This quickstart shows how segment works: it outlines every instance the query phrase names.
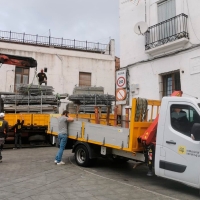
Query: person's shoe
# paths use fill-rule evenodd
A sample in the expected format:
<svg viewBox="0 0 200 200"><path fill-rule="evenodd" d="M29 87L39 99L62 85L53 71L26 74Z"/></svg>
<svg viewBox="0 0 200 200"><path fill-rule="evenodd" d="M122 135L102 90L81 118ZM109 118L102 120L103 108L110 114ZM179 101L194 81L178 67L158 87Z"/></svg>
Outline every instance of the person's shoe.
<svg viewBox="0 0 200 200"><path fill-rule="evenodd" d="M56 159L54 162L56 165L58 163Z"/></svg>
<svg viewBox="0 0 200 200"><path fill-rule="evenodd" d="M16 150L18 148L13 148L13 150Z"/></svg>
<svg viewBox="0 0 200 200"><path fill-rule="evenodd" d="M66 164L62 161L61 161L56 164L58 165L64 165Z"/></svg>
<svg viewBox="0 0 200 200"><path fill-rule="evenodd" d="M0 164L2 161L3 160L0 160Z"/></svg>

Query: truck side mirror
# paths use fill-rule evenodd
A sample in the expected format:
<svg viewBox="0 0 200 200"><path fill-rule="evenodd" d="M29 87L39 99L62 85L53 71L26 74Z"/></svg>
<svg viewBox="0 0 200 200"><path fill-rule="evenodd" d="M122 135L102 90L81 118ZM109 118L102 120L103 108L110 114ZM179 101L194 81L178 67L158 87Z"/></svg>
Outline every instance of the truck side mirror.
<svg viewBox="0 0 200 200"><path fill-rule="evenodd" d="M200 141L200 123L194 123L191 130L191 134L195 137L193 138L197 141Z"/></svg>

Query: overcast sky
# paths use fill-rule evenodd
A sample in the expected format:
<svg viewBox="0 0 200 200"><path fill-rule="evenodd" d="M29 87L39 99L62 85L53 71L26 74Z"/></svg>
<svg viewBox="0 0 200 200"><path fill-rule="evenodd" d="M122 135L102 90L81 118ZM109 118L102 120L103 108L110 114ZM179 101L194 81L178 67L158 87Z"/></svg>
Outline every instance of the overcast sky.
<svg viewBox="0 0 200 200"><path fill-rule="evenodd" d="M119 56L119 6L118 0L2 0L1 3L2 4L0 14L0 30L5 31L9 31L22 33L37 34L43 36L49 36L49 28L52 37L57 37L67 39L86 40L92 42L98 42L107 44L110 38L115 39L116 47L116 56Z"/></svg>

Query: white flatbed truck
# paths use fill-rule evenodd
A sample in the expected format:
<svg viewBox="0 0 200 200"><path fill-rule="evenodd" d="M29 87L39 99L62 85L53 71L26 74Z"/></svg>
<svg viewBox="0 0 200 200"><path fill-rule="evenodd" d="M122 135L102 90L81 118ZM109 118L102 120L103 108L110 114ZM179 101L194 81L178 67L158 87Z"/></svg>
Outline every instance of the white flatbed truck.
<svg viewBox="0 0 200 200"><path fill-rule="evenodd" d="M178 181L196 188L200 188L200 104L200 100L194 98L178 97L164 97L160 107L160 101L152 100L147 100L148 106L145 116L141 113L139 121L135 121L135 117L138 113L138 104L137 99L133 99L132 102L130 122L130 128L115 127L90 123L81 121L75 121L69 124L68 131L68 144L75 154L76 163L80 166L87 166L95 159L101 156L111 156L115 159L122 161L132 160L147 164L149 168L148 175L152 175L153 170L156 175L162 177ZM57 120L55 117L51 117L49 134L56 136L58 133ZM172 114L177 107L183 111L179 118L174 119ZM159 113L159 117L157 121L157 125L153 127L152 135L147 132L151 126L157 120L152 118ZM145 142L144 137L151 135L151 142ZM188 119L181 124L181 120L183 116Z"/></svg>

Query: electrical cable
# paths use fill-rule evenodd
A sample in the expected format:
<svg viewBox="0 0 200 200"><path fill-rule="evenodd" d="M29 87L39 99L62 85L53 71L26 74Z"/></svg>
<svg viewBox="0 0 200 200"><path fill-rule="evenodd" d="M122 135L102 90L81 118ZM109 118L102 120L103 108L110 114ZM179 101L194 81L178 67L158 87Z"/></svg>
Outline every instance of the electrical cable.
<svg viewBox="0 0 200 200"><path fill-rule="evenodd" d="M188 96L193 97L197 99L199 98L186 93L182 93Z"/></svg>
<svg viewBox="0 0 200 200"><path fill-rule="evenodd" d="M194 34L199 41L200 41L200 40L197 36L192 23L191 16L189 10L188 0L186 0L187 7L189 19L191 24L192 29L194 33Z"/></svg>
<svg viewBox="0 0 200 200"><path fill-rule="evenodd" d="M124 67L119 68L121 69L125 69L130 67L134 67L136 65L144 63L151 62L151 61L167 57L175 55L185 51L188 51L192 49L200 47L200 44L195 44L197 45L194 45L188 48L181 50L179 50L175 52L167 54L160 56L155 57L153 58L140 61L130 64Z"/></svg>

